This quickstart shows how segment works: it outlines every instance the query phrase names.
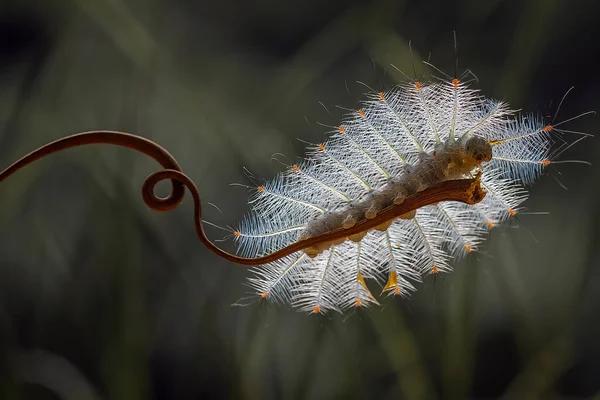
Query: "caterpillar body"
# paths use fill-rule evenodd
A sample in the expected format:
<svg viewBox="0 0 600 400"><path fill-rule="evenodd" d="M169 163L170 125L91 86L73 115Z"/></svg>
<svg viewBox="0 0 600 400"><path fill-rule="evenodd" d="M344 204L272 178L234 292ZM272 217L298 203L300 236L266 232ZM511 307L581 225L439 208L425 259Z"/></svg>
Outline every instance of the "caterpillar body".
<svg viewBox="0 0 600 400"><path fill-rule="evenodd" d="M254 190L249 200L250 212L233 234L239 254L248 257L265 255L297 241L334 230L351 228L361 220L373 218L386 207L403 202L405 198L442 181L478 176L486 195L482 201L474 205L448 201L424 207L381 224L372 229L331 242L318 244L270 263L255 267L249 282L257 298L291 304L303 311L317 314L332 310L342 312L351 308L379 304L365 281L374 279L387 294L407 296L424 275L450 271L450 259L456 260L477 249L486 232L517 213L527 194L525 189L559 153L551 153L554 136L563 134L556 124L544 124L542 118L518 115L504 102L485 98L460 78L444 80L402 83L385 92L370 92L359 109L349 112L327 141L311 146L305 159Z"/></svg>

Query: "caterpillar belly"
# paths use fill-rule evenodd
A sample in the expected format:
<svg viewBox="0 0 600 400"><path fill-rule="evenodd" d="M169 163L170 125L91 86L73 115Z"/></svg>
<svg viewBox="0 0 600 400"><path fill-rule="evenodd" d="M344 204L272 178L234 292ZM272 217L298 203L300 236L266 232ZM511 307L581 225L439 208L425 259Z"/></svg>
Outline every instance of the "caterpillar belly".
<svg viewBox="0 0 600 400"><path fill-rule="evenodd" d="M378 303L365 282L370 278L383 287L382 293L406 296L423 275L450 271L449 260L460 258L476 249L487 231L515 214L527 195L524 187L533 181L551 161L552 136L564 134L557 125L544 124L541 118L516 115L504 102L486 99L459 78L436 82L415 82L399 85L386 92L370 93L360 109L350 112L325 142L311 146L306 159L300 164L291 166L275 178L254 190L249 201L251 212L233 233L240 255L251 257L265 255L298 241L335 230L348 229L403 201L410 196L440 182L478 176L486 194L482 201L475 205L445 201L385 221L373 228L315 245L270 263L255 268L249 281L258 298L292 304L304 312L321 313L330 310L339 311Z"/></svg>

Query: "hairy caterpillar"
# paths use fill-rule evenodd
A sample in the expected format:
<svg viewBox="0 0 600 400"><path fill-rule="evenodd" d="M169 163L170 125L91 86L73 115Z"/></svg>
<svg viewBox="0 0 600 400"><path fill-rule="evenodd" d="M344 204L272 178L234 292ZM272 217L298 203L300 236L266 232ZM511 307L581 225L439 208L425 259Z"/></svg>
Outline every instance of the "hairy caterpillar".
<svg viewBox="0 0 600 400"><path fill-rule="evenodd" d="M374 218L381 211L439 182L477 176L487 194L480 203L473 205L447 201L424 207L361 232L331 242L321 243L267 264L254 268L249 283L258 298L291 304L303 311L317 314L331 310L340 311L378 303L365 282L369 278L382 285L383 292L406 297L423 275L450 271L450 259L456 260L477 249L486 232L515 214L527 196L525 186L531 183L565 150L564 146L552 151L553 139L568 133L558 127L571 120L545 123L542 118L531 115L517 115L505 102L487 99L470 87L465 75L460 77L403 83L386 92L370 92L360 108L349 112L327 141L309 147L307 158L301 163L293 165L273 179L254 189L249 200L251 212L232 233L240 255L250 258L265 255L297 241L338 229L349 229L362 220ZM591 135L581 133L581 139Z"/></svg>

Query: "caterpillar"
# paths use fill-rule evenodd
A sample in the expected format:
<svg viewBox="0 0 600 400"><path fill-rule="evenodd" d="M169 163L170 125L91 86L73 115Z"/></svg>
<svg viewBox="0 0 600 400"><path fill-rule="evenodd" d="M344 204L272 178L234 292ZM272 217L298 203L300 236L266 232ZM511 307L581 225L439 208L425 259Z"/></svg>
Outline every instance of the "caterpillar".
<svg viewBox="0 0 600 400"><path fill-rule="evenodd" d="M563 130L559 127L573 118L558 123L530 114L523 115L511 109L505 102L486 98L470 86L468 71L461 76L408 81L381 92L369 91L358 109L348 111L326 141L309 146L306 158L300 163L292 165L273 179L253 188L248 202L250 211L237 228L230 230L239 255L246 257L262 256L301 240L335 230L351 228L361 221L372 219L383 210L440 182L476 176L485 192L484 200L473 205L450 201L443 201L388 220L373 228L309 247L275 261L253 268L248 283L257 299L290 304L303 312L319 314L332 310L342 312L353 308L380 304L366 282L372 280L382 288L382 294L407 297L423 276L451 271L450 264L477 250L487 232L519 212L528 195L526 188L570 146L591 134ZM581 134L580 138L569 145L561 138L568 133ZM558 147L552 146L559 140L565 144Z"/></svg>

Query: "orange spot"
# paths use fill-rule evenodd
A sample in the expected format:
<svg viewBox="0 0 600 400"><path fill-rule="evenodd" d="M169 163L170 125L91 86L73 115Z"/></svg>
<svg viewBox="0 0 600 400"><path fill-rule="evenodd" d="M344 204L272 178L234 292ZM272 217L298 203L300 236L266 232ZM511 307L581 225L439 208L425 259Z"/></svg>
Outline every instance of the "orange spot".
<svg viewBox="0 0 600 400"><path fill-rule="evenodd" d="M472 247L468 245L466 245L464 246L465 250L469 253L472 252Z"/></svg>
<svg viewBox="0 0 600 400"><path fill-rule="evenodd" d="M325 151L325 146L323 144L319 144L318 146L321 151Z"/></svg>
<svg viewBox="0 0 600 400"><path fill-rule="evenodd" d="M393 270L389 275L388 280L384 288L383 287L383 292L384 292L393 288L395 288L394 290L397 295L398 288L397 281L397 274L395 270Z"/></svg>
<svg viewBox="0 0 600 400"><path fill-rule="evenodd" d="M385 96L383 92L379 92L378 95L379 96L381 100L385 101Z"/></svg>
<svg viewBox="0 0 600 400"><path fill-rule="evenodd" d="M551 162L548 160L544 160L540 163L544 166L548 166Z"/></svg>
<svg viewBox="0 0 600 400"><path fill-rule="evenodd" d="M265 188L263 186L259 186L257 189L260 191L265 191Z"/></svg>
<svg viewBox="0 0 600 400"><path fill-rule="evenodd" d="M292 167L295 171L300 172L300 169L298 165L294 164Z"/></svg>
<svg viewBox="0 0 600 400"><path fill-rule="evenodd" d="M265 292L267 291L263 292L261 295L261 298L264 299L268 296L269 292Z"/></svg>
<svg viewBox="0 0 600 400"><path fill-rule="evenodd" d="M415 82L415 86L418 92L419 91L420 91L422 87L420 82Z"/></svg>
<svg viewBox="0 0 600 400"><path fill-rule="evenodd" d="M314 315L315 314L318 314L320 311L320 306L318 305L316 305L313 310Z"/></svg>
<svg viewBox="0 0 600 400"><path fill-rule="evenodd" d="M235 231L233 232L234 236L239 237L242 235L240 231Z"/></svg>
<svg viewBox="0 0 600 400"><path fill-rule="evenodd" d="M361 109L359 109L358 112L361 117L365 117L365 114L363 110Z"/></svg>
<svg viewBox="0 0 600 400"><path fill-rule="evenodd" d="M372 300L375 301L375 300L367 286L361 273L359 271L357 275L357 280L361 285L367 293Z"/></svg>
<svg viewBox="0 0 600 400"><path fill-rule="evenodd" d="M435 265L434 264L432 271L434 274L438 274L439 272L439 270L437 266Z"/></svg>
<svg viewBox="0 0 600 400"><path fill-rule="evenodd" d="M489 227L490 228L494 228L495 226L495 224L490 220L488 220L487 223Z"/></svg>
<svg viewBox="0 0 600 400"><path fill-rule="evenodd" d="M456 87L457 89L459 82L460 81L456 78L455 77L452 81L452 83L455 89Z"/></svg>
<svg viewBox="0 0 600 400"><path fill-rule="evenodd" d="M509 209L508 212L510 215L510 216L514 216L516 213L513 209Z"/></svg>
<svg viewBox="0 0 600 400"><path fill-rule="evenodd" d="M356 307L360 307L361 305L361 301L360 299L356 299L355 304Z"/></svg>
<svg viewBox="0 0 600 400"><path fill-rule="evenodd" d="M394 289L394 293L395 295L399 295L400 291L399 288L400 287L396 285L396 287Z"/></svg>
<svg viewBox="0 0 600 400"><path fill-rule="evenodd" d="M548 125L546 126L541 130L544 132L548 132L552 130L553 128L553 126L552 125Z"/></svg>
<svg viewBox="0 0 600 400"><path fill-rule="evenodd" d="M343 126L339 126L339 130L341 133L345 133L346 132L344 127Z"/></svg>

